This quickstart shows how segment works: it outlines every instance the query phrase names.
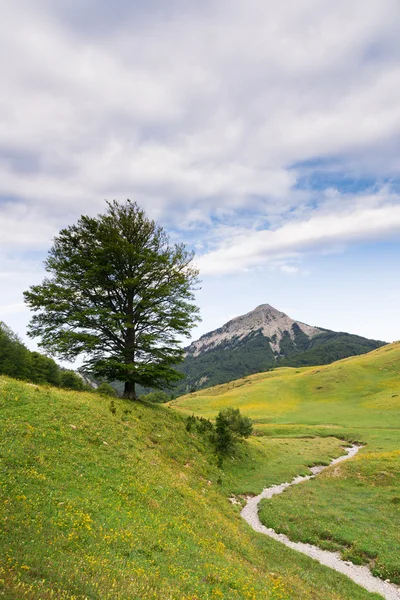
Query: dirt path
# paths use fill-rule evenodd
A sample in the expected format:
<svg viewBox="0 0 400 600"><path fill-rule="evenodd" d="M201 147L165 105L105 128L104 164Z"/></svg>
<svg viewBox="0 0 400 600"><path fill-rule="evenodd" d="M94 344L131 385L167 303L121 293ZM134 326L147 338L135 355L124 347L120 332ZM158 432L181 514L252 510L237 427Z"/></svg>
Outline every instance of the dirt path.
<svg viewBox="0 0 400 600"><path fill-rule="evenodd" d="M307 476L298 476L291 482L265 488L258 496L249 499L240 514L254 530L267 535L273 539L282 543L286 546L307 555L320 563L333 569L347 576L360 586L371 592L380 594L387 600L400 600L400 587L373 576L367 566L357 566L350 562L342 560L339 553L323 550L313 545L300 542L292 542L286 535L276 533L273 529L265 527L258 518L258 505L261 500L270 498L276 494L280 494L289 487L313 478L327 467L323 466L311 467L312 474ZM357 444L346 449L346 454L331 461L330 466L348 459L356 455L360 448Z"/></svg>

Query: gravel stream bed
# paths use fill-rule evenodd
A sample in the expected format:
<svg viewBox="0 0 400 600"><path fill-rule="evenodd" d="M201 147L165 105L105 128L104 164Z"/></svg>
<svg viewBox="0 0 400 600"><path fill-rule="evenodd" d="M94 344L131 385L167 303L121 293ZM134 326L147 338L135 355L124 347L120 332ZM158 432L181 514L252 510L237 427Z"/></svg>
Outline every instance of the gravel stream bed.
<svg viewBox="0 0 400 600"><path fill-rule="evenodd" d="M316 560L320 563L337 571L347 576L356 583L370 592L379 594L387 600L400 600L400 588L396 585L373 576L368 567L356 565L350 562L342 560L339 553L323 550L310 544L292 541L284 534L278 534L274 529L265 527L261 522L258 515L258 505L261 500L270 498L276 494L280 494L289 487L313 478L327 467L323 466L315 466L310 469L312 474L307 476L298 476L289 483L284 483L266 488L257 496L249 498L246 505L241 511L241 515L254 530L267 535L273 539ZM334 465L355 456L362 446L353 445L346 449L346 454L331 461L329 466Z"/></svg>

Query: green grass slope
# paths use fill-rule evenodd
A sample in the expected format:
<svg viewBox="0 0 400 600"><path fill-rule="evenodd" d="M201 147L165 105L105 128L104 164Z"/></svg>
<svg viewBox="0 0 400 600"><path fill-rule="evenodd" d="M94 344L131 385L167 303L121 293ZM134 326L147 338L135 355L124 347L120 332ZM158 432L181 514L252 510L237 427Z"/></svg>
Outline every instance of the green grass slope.
<svg viewBox="0 0 400 600"><path fill-rule="evenodd" d="M328 469L312 482L291 488L284 494L262 504L261 517L264 523L296 540L314 543L324 548L341 551L343 557L357 563L368 563L375 574L400 584L400 342L380 348L366 355L346 359L327 366L296 369L285 368L235 381L209 390L204 390L176 400L172 404L185 413L192 412L212 417L222 408L229 406L239 407L243 413L253 418L259 433L267 436L292 439L304 436L336 436L366 444L355 459L339 466Z"/></svg>
<svg viewBox="0 0 400 600"><path fill-rule="evenodd" d="M215 599L277 599L364 600L375 598L345 578L263 536L254 533L240 517L238 507L230 505L227 494L253 491L270 481L286 479L313 462L327 460L341 453L337 439L296 440L256 438L239 446L238 452L227 461L225 473L219 472L209 440L201 434L187 434L183 416L167 407L115 400L116 414L110 412L110 401L91 394L36 387L2 377L0 383L0 597L10 600L158 599L200 600Z"/></svg>
<svg viewBox="0 0 400 600"><path fill-rule="evenodd" d="M400 400L400 342L388 345L364 355L345 359L332 364L316 367L293 368L287 367L254 375L212 388L198 391L175 400L170 404L187 413L193 412L212 417L221 409L228 406L238 406L260 426L272 426L275 430L277 424L288 425L333 425L337 427L365 426L370 427L398 427Z"/></svg>

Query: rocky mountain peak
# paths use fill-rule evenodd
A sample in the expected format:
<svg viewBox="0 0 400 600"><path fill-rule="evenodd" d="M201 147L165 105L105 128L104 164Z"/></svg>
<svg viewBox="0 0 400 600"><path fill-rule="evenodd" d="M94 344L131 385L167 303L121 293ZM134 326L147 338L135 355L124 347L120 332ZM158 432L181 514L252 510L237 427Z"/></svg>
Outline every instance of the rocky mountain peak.
<svg viewBox="0 0 400 600"><path fill-rule="evenodd" d="M178 393L186 393L202 388L221 384L253 374L284 366L296 367L326 364L351 356L365 353L382 346L384 342L369 339L343 332L337 332L312 326L293 319L283 312L278 310L269 304L261 304L249 312L230 320L221 327L204 335L186 348L186 356L179 369L187 377L179 384Z"/></svg>
<svg viewBox="0 0 400 600"><path fill-rule="evenodd" d="M285 331L292 337L294 336L293 325L296 324L302 332L310 338L320 333L321 329L293 320L284 313L267 304L261 304L248 313L232 319L220 328L204 335L198 340L192 343L187 350L187 354L195 356L212 349L223 343L233 339L239 341L254 332L259 332L270 340L271 347L274 351L279 353L280 349L280 342Z"/></svg>
<svg viewBox="0 0 400 600"><path fill-rule="evenodd" d="M275 308L269 304L260 304L253 310L248 313L249 314L253 313L260 312L275 314L285 314L280 311L279 311Z"/></svg>

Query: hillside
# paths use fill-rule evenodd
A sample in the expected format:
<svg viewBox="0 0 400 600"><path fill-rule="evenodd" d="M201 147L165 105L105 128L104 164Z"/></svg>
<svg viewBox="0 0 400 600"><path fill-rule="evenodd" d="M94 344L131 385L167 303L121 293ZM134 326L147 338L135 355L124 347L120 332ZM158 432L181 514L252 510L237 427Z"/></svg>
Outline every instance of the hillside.
<svg viewBox="0 0 400 600"><path fill-rule="evenodd" d="M178 394L220 384L248 375L268 370L277 366L302 366L318 364L328 364L340 359L365 353L384 345L382 341L372 340L347 333L331 331L293 320L284 313L264 303L245 315L235 318L216 330L206 334L186 348L185 360L179 368L185 375L185 380L175 388Z"/></svg>
<svg viewBox="0 0 400 600"><path fill-rule="evenodd" d="M167 599L185 600L237 599L364 600L375 598L345 578L278 544L253 533L239 515L239 508L228 503L228 495L255 492L264 485L290 478L316 461L325 461L342 453L339 440L332 437L289 441L282 438L254 438L240 445L237 454L227 461L223 473L219 470L208 438L200 433L187 434L184 416L168 407L115 400L115 414L110 400L92 394L31 385L1 377L0 385L0 597L9 600L30 599L84 600Z"/></svg>
<svg viewBox="0 0 400 600"><path fill-rule="evenodd" d="M376 575L400 584L400 341L361 356L348 358L326 366L298 368L281 368L194 393L177 399L172 404L185 413L193 413L211 417L226 406L240 407L242 413L256 420L256 427L260 435L294 437L320 435L332 435L365 444L356 458L336 469L327 469L319 478L308 483L306 487L296 486L283 495L264 503L261 514L264 524L288 535L291 539L313 543L327 549L339 550L345 559L369 564Z"/></svg>

